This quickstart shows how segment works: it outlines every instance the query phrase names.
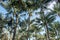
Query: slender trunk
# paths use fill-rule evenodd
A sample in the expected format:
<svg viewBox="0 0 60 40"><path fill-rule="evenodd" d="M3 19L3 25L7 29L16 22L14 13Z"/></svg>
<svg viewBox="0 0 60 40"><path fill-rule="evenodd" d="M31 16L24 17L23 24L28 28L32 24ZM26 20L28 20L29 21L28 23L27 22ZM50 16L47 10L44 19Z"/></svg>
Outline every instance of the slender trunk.
<svg viewBox="0 0 60 40"><path fill-rule="evenodd" d="M46 33L46 40L51 40L49 38L49 34L47 22L45 19L43 7L41 7L41 14L40 14L43 20L42 21L44 22Z"/></svg>
<svg viewBox="0 0 60 40"><path fill-rule="evenodd" d="M28 40L28 33L27 31L26 40Z"/></svg>
<svg viewBox="0 0 60 40"><path fill-rule="evenodd" d="M56 34L58 40L58 35L59 37L58 32L57 30L54 26Z"/></svg>
<svg viewBox="0 0 60 40"><path fill-rule="evenodd" d="M46 21L46 30L45 28L46 32L46 40L50 40L49 35L48 26Z"/></svg>
<svg viewBox="0 0 60 40"><path fill-rule="evenodd" d="M30 14L31 12L30 11L32 10L28 9L29 11L28 12L29 14L28 21L29 19L28 24L28 29L27 36L27 40L30 40L29 35L28 37L29 33L30 23Z"/></svg>
<svg viewBox="0 0 60 40"><path fill-rule="evenodd" d="M1 25L0 26L0 35L2 35L2 34L3 29ZM2 40L2 36L0 38Z"/></svg>
<svg viewBox="0 0 60 40"><path fill-rule="evenodd" d="M16 14L16 26L14 28L13 36L12 40L15 40L16 30L18 23L18 14Z"/></svg>
<svg viewBox="0 0 60 40"><path fill-rule="evenodd" d="M15 27L14 31L12 40L15 40L16 29Z"/></svg>

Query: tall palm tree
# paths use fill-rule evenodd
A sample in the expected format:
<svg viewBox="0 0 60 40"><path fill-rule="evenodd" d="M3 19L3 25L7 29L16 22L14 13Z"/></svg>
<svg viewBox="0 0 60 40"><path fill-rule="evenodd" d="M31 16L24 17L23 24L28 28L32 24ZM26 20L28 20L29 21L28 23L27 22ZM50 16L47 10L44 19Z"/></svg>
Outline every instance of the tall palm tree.
<svg viewBox="0 0 60 40"><path fill-rule="evenodd" d="M16 30L18 23L18 16L16 12L18 11L16 11L19 7L20 6L16 4L19 4L20 1L16 1L13 0L6 2L9 3L3 6L7 9L7 11L11 12L10 11L13 7L14 11L12 18L14 18L14 14L16 17L16 25L13 30L14 30L13 35L13 36L12 40L15 40ZM4 3L3 1L2 5ZM10 2L11 2L11 3L10 4ZM10 6L9 7L9 5L10 5ZM8 6L8 7L7 8L7 6ZM12 22L12 21L11 20L11 22ZM10 22L10 24L11 24L11 23Z"/></svg>
<svg viewBox="0 0 60 40"><path fill-rule="evenodd" d="M31 13L30 12L31 10L30 9L34 8L33 9L36 9L37 8L37 5L38 5L38 9L39 7L43 7L44 4L45 2L45 4L51 1L51 0L48 1L48 0L44 1L42 0L39 1L40 2L40 4L37 4L37 5L36 4L33 4L31 5L31 3L30 2L28 2L28 8L29 8L28 14L29 13L29 21L30 21L30 15ZM49 35L47 35L47 38L48 38L47 40L49 39L48 37L49 37ZM36 8L32 6L35 6L36 5ZM48 33L48 29L47 29L47 33ZM31 2L33 2L32 0ZM36 2L38 2L37 0ZM29 23L29 25L31 24ZM48 25L46 24L46 26ZM30 7L31 7L31 8ZM41 9L42 9L42 8ZM43 15L44 16L44 15ZM45 23L46 23L46 22ZM30 27L30 26L29 26ZM46 28L47 28L47 27Z"/></svg>
<svg viewBox="0 0 60 40"><path fill-rule="evenodd" d="M37 19L43 22L42 23L41 25L43 25L45 29L46 33L46 40L50 40L49 37L50 39L49 35L49 31L48 27L49 29L49 24L52 23L55 19L55 14L51 12L44 14L44 12L42 10L40 13L40 19Z"/></svg>
<svg viewBox="0 0 60 40"><path fill-rule="evenodd" d="M39 0L37 1L37 0L35 1L35 0L32 1L32 0L30 1L27 0L27 1L18 0L17 2L16 0L12 0L7 2L7 4L5 4L4 2L2 2L3 6L8 10L8 12L11 12L9 10L13 8L15 10L15 13L13 12L13 16L17 14L16 12L21 12L21 9L23 11L23 10L27 10L27 9L36 9L39 8L42 5L46 3L47 3L52 0L46 0L47 1ZM14 29L14 35L13 35L13 40L15 39L15 33L16 33L16 30L15 30L17 26ZM18 20L17 20L17 17L16 17L16 25ZM30 12L29 12L29 19L30 19ZM21 4L19 5L19 4ZM42 4L40 5L40 4ZM24 2L24 3L23 3ZM35 6L35 7L34 7ZM16 10L15 9L16 9ZM29 11L29 10L28 10ZM30 10L31 11L31 10ZM30 24L29 24L30 25Z"/></svg>

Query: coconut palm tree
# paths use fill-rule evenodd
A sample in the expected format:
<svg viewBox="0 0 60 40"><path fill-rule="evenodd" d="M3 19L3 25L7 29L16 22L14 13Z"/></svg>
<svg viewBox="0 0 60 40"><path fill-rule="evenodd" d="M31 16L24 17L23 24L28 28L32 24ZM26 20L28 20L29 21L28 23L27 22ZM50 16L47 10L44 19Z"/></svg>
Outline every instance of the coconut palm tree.
<svg viewBox="0 0 60 40"><path fill-rule="evenodd" d="M30 1L26 0L25 1L21 0L15 1L17 0L9 0L11 1L2 2L2 4L4 7L5 8L6 8L9 13L11 11L9 10L14 10L13 14L13 18L15 14L16 18L16 28L15 26L14 31L13 35L14 33L13 38L12 40L16 39L15 38L16 29L18 22L17 24L18 21L17 12L21 12L22 11L27 10L29 14L29 22L30 20L30 15L31 13L30 12L31 10L29 9L33 9L33 10L39 8L41 7L39 6L46 4L52 0L45 0L47 1L41 0L37 0L39 1L35 0L31 1L33 0ZM19 4L20 4L20 5L19 6ZM34 6L35 6L35 7L34 8ZM30 25L30 24L29 23L29 25ZM29 11L29 10L30 10L30 11Z"/></svg>
<svg viewBox="0 0 60 40"><path fill-rule="evenodd" d="M44 12L42 11L38 14L40 14L40 19L37 20L39 21L39 20L43 23L40 24L43 25L45 29L46 33L46 40L50 40L49 37L50 39L49 32L49 28L48 30L50 23L52 23L55 19L55 14L51 12L44 14Z"/></svg>

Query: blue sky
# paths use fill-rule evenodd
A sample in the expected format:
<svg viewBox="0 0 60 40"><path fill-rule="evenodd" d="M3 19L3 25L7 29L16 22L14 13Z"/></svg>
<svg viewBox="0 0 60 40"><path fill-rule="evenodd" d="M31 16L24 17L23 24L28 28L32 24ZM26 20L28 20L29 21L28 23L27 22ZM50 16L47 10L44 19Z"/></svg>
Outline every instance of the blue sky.
<svg viewBox="0 0 60 40"><path fill-rule="evenodd" d="M49 8L53 9L54 6L53 5L57 3L55 1L51 3L48 5L48 9ZM7 13L7 12L0 4L0 13L4 13L3 14ZM57 16L56 19L56 21L60 21L60 17ZM34 15L32 17L34 18L37 17L37 16ZM38 10L34 12L40 11ZM35 17L33 17L34 16L35 16Z"/></svg>
<svg viewBox="0 0 60 40"><path fill-rule="evenodd" d="M3 14L7 13L5 9L0 5L0 13L5 13Z"/></svg>
<svg viewBox="0 0 60 40"><path fill-rule="evenodd" d="M7 13L7 12L0 4L0 13L4 13L3 14ZM48 8L49 8L53 9L53 5L57 3L53 2L52 4L49 4ZM60 17L57 16L56 18L56 22L58 20L59 22L60 18ZM34 16L36 17L35 14ZM38 9L38 11L39 11L39 10ZM37 12L37 11L36 10L36 12ZM34 17L33 16L33 18L34 18Z"/></svg>

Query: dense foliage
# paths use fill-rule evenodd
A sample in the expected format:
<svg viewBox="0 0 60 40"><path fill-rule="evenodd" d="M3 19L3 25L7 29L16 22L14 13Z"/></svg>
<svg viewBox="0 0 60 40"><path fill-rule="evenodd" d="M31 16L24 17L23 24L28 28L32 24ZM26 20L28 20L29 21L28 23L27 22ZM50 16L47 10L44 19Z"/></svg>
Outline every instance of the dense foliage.
<svg viewBox="0 0 60 40"><path fill-rule="evenodd" d="M0 5L8 12L4 14L2 13L0 13L0 39L3 40L60 40L60 24L59 20L56 21L57 16L59 16L60 19L60 4L59 0L58 1L54 0L56 1L52 0L1 0L0 3ZM53 3L51 2L56 2L56 3L53 8L53 10L49 8L48 9L49 4ZM46 14L45 12L46 10ZM38 10L40 11L37 11ZM38 12L35 12L36 11Z"/></svg>

